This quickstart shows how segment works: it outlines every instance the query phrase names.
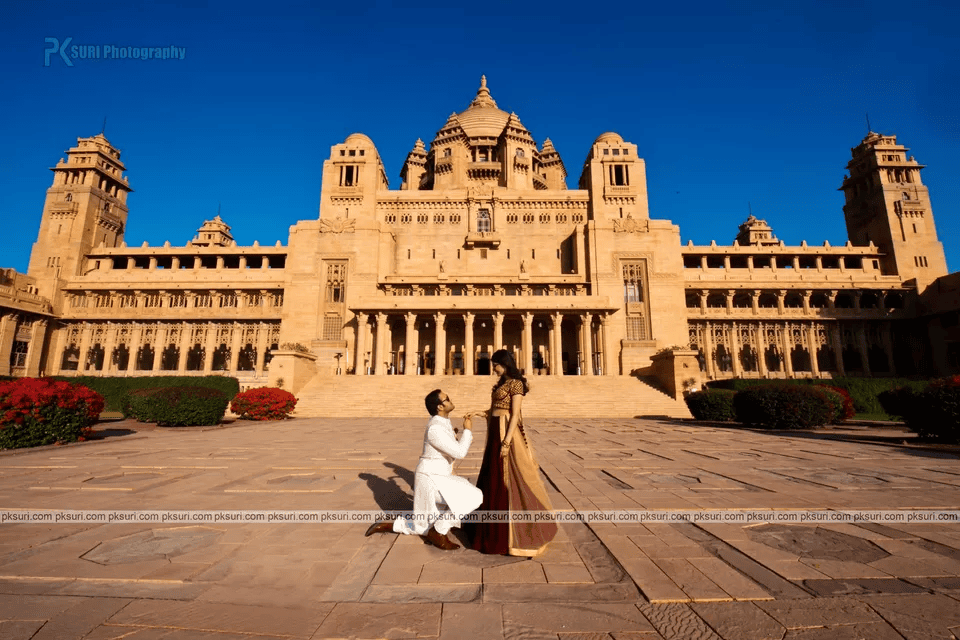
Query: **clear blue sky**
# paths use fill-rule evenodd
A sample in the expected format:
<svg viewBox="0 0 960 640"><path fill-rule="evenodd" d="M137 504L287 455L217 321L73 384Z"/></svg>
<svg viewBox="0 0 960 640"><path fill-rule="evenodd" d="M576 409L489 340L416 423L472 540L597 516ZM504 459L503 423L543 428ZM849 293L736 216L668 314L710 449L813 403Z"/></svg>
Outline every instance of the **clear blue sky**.
<svg viewBox="0 0 960 640"><path fill-rule="evenodd" d="M393 188L399 187L402 162L418 137L428 144L451 112L466 109L484 73L501 109L516 112L539 144L550 136L569 170L568 186L575 187L589 145L601 133L614 130L636 145L646 161L651 217L679 223L683 242L730 244L750 207L788 244L846 241L840 185L851 150L866 135L866 112L875 131L896 135L927 168L921 175L931 191L934 215L951 270L960 269L960 238L956 238L960 203L960 74L959 3L899 2L810 3L690 2L685 4L624 2L523 4L500 2L405 5L342 2L318 9L306 3L210 3L199 9L180 2L20 2L4 6L0 27L4 159L0 173L0 266L26 271L53 165L78 138L98 134L106 116L106 136L122 153L132 188L126 239L129 245L185 244L219 208L240 245L285 243L295 221L317 217L322 163L332 147L354 131L370 135L381 155ZM104 47L184 47L184 60L75 59L69 68L55 53L44 67L45 38Z"/></svg>

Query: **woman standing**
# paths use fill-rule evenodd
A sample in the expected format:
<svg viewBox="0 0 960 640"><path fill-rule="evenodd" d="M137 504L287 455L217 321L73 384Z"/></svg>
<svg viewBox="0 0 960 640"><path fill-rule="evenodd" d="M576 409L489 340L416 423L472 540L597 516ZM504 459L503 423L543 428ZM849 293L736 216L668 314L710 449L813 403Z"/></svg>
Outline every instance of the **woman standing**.
<svg viewBox="0 0 960 640"><path fill-rule="evenodd" d="M551 506L535 460L524 430L521 411L523 398L530 388L518 369L512 355L507 350L499 350L491 357L494 373L500 376L493 390L491 408L488 414L487 438L477 484L483 493L483 501L477 511L495 511L515 513L525 511L551 511ZM550 520L539 522L478 522L469 526L473 548L484 553L532 557L540 554L557 533L557 524Z"/></svg>

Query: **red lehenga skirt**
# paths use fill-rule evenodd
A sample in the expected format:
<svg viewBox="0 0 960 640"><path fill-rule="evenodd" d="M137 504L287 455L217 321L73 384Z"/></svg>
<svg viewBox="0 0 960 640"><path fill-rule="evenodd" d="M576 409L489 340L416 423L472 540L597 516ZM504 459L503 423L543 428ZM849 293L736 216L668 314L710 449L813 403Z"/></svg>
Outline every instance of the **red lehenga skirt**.
<svg viewBox="0 0 960 640"><path fill-rule="evenodd" d="M547 512L552 510L539 470L523 428L522 421L514 436L508 455L501 458L501 443L506 434L507 416L491 416L488 420L487 438L480 471L477 480L477 486L483 493L483 501L477 511L498 511L514 513L524 511L540 511ZM465 528L470 535L473 548L483 553L533 557L541 554L557 532L557 523L553 519L537 522L474 522Z"/></svg>

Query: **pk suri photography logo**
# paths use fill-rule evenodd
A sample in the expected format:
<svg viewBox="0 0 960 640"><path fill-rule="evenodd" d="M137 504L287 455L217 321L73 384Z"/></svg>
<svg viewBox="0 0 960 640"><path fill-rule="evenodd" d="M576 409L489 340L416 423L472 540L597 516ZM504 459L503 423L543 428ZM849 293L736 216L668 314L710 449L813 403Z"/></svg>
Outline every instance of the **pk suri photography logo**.
<svg viewBox="0 0 960 640"><path fill-rule="evenodd" d="M122 59L145 60L184 60L187 48L176 46L154 47L121 46L110 44L95 45L81 44L72 44L73 38L69 37L63 40L52 37L45 38L44 61L45 68L51 66L51 58L56 56L60 57L66 66L74 67L74 60L118 60Z"/></svg>

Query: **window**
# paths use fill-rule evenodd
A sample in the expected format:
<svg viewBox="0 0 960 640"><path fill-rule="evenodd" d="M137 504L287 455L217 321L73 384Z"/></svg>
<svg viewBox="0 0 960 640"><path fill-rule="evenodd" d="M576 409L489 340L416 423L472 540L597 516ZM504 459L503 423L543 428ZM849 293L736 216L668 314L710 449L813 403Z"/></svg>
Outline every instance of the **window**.
<svg viewBox="0 0 960 640"><path fill-rule="evenodd" d="M518 148L516 151L516 157L521 158L525 157L525 153L523 149Z"/></svg>
<svg viewBox="0 0 960 640"><path fill-rule="evenodd" d="M482 248L481 250L480 248L480 258L483 259L487 259L488 255L488 251L486 248Z"/></svg>
<svg viewBox="0 0 960 640"><path fill-rule="evenodd" d="M477 214L477 231L481 233L486 233L491 231L491 219L489 209L480 209Z"/></svg>
<svg viewBox="0 0 960 640"><path fill-rule="evenodd" d="M628 175L628 171L626 166L621 164L611 165L610 170L610 184L614 186L628 186L629 182Z"/></svg>
<svg viewBox="0 0 960 640"><path fill-rule="evenodd" d="M359 167L347 165L342 167L341 166L340 186L347 187L356 186L358 181ZM353 155L354 151L351 151L351 155Z"/></svg>

